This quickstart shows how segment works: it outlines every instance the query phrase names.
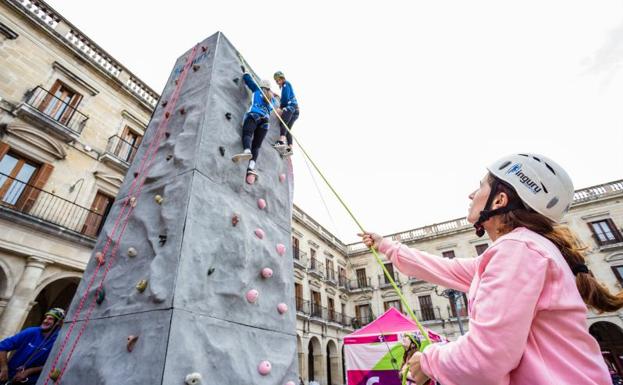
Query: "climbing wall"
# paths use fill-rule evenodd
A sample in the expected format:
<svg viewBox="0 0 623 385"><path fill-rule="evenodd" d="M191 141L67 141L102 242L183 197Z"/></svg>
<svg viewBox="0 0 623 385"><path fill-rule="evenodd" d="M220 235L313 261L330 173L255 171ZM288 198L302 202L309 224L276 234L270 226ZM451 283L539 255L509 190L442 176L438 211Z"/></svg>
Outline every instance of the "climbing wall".
<svg viewBox="0 0 623 385"><path fill-rule="evenodd" d="M68 314L67 319L38 384L97 385L102 384L182 384L237 385L247 384L294 385L297 378L294 289L291 244L292 174L290 161L283 160L271 146L278 135L277 122L273 119L258 161L259 178L253 186L245 183L246 164L235 164L230 160L233 154L241 151L241 122L251 96L242 82L239 54L223 34L217 33L182 55L177 61L150 122L144 139L107 219Z"/></svg>

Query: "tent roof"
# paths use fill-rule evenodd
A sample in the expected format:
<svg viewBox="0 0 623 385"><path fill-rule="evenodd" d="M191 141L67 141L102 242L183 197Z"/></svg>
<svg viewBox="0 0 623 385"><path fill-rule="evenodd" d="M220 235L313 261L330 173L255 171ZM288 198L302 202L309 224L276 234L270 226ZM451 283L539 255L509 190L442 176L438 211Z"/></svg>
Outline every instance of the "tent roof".
<svg viewBox="0 0 623 385"><path fill-rule="evenodd" d="M387 311L371 323L360 329L344 337L356 337L365 336L397 333L418 330L416 323L409 319L393 307L390 307Z"/></svg>

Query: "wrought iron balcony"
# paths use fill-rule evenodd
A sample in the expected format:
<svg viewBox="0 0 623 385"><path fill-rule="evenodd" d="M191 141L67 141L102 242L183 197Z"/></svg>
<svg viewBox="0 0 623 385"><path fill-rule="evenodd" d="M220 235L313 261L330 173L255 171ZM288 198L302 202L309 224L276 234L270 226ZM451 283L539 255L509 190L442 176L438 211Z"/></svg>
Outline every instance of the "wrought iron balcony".
<svg viewBox="0 0 623 385"><path fill-rule="evenodd" d="M308 316L311 314L311 302L300 297L295 297L295 301L297 313L301 315Z"/></svg>
<svg viewBox="0 0 623 385"><path fill-rule="evenodd" d="M105 153L100 158L100 160L125 171L128 169L137 152L138 147L116 135L109 137Z"/></svg>
<svg viewBox="0 0 623 385"><path fill-rule="evenodd" d="M354 329L358 329L369 324L370 323L374 320L374 317L371 313L370 315L357 317L353 317L351 320L351 325Z"/></svg>
<svg viewBox="0 0 623 385"><path fill-rule="evenodd" d="M430 307L428 308L422 308L418 310L415 310L416 316L419 320L423 322L430 321L442 321L443 319L441 315L440 308L438 307Z"/></svg>
<svg viewBox="0 0 623 385"><path fill-rule="evenodd" d="M385 275L386 274L382 274L378 276L379 287L382 288L386 288L391 287L391 284L389 280ZM398 273L394 272L390 272L391 275L392 273L392 277L397 285L401 285L400 279Z"/></svg>
<svg viewBox="0 0 623 385"><path fill-rule="evenodd" d="M337 287L338 284L336 275L334 270L332 270L327 267L326 271L326 275L325 282L335 287Z"/></svg>
<svg viewBox="0 0 623 385"><path fill-rule="evenodd" d="M308 271L309 274L314 275L319 278L323 280L325 272L324 269L324 264L320 263L317 259L311 257L310 261L310 265Z"/></svg>
<svg viewBox="0 0 623 385"><path fill-rule="evenodd" d="M351 292L364 291L369 290L373 290L371 283L371 278L368 277L364 278L359 278L347 281L348 290Z"/></svg>
<svg viewBox="0 0 623 385"><path fill-rule="evenodd" d="M15 114L31 121L42 129L51 134L66 142L74 141L78 139L88 119L86 115L81 112L73 105L69 102L58 97L42 87L38 86L26 95L26 102L18 105L14 112Z"/></svg>
<svg viewBox="0 0 623 385"><path fill-rule="evenodd" d="M97 236L104 219L103 215L58 196L5 174L0 173L0 214L13 220L24 221L29 224L35 224L52 225L55 234L59 233L59 227L62 232L70 232L92 238Z"/></svg>
<svg viewBox="0 0 623 385"><path fill-rule="evenodd" d="M348 281L346 277L342 275L338 276L338 287L343 290L348 290Z"/></svg>
<svg viewBox="0 0 623 385"><path fill-rule="evenodd" d="M293 257L294 267L305 271L307 268L307 264L308 260L307 255L306 253L297 248L293 248Z"/></svg>

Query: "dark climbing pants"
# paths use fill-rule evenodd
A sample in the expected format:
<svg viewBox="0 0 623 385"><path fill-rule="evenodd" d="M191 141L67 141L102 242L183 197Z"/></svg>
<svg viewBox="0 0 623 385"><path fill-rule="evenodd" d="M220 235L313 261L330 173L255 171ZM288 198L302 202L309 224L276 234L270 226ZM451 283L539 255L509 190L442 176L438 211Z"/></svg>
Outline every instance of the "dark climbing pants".
<svg viewBox="0 0 623 385"><path fill-rule="evenodd" d="M298 106L288 106L283 109L281 117L283 121L287 126L291 131L293 126L293 125L299 116L299 111ZM280 121L280 136L286 136L288 145L292 145L292 135Z"/></svg>
<svg viewBox="0 0 623 385"><path fill-rule="evenodd" d="M251 149L252 155L252 159L256 161L259 155L259 150L268 131L269 126L268 119L259 116L255 114L248 114L243 124L242 144L244 149Z"/></svg>

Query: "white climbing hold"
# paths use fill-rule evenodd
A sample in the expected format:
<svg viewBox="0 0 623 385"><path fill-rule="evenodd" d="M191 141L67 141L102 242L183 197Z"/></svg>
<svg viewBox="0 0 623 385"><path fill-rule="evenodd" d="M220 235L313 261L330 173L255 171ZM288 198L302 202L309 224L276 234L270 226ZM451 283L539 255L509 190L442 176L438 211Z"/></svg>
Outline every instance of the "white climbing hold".
<svg viewBox="0 0 623 385"><path fill-rule="evenodd" d="M266 201L264 199L260 198L257 203L258 203L258 207L263 210L266 206Z"/></svg>
<svg viewBox="0 0 623 385"><path fill-rule="evenodd" d="M262 277L266 279L271 278L273 274L273 270L267 267L265 268L263 268L261 273Z"/></svg>
<svg viewBox="0 0 623 385"><path fill-rule="evenodd" d="M272 367L270 362L268 361L262 361L258 366L258 372L262 375L268 375L271 371Z"/></svg>
<svg viewBox="0 0 623 385"><path fill-rule="evenodd" d="M201 385L202 383L202 377L200 373L194 372L196 373L191 373L186 376L185 379L185 384L190 385Z"/></svg>
<svg viewBox="0 0 623 385"><path fill-rule="evenodd" d="M161 204L163 202L164 198L160 195L156 195L154 198L154 200L155 200L157 204Z"/></svg>
<svg viewBox="0 0 623 385"><path fill-rule="evenodd" d="M277 253L281 256L285 255L286 249L285 245L281 244L277 244L276 249Z"/></svg>
<svg viewBox="0 0 623 385"><path fill-rule="evenodd" d="M103 265L105 262L105 258L102 252L97 252L95 255L98 265Z"/></svg>
<svg viewBox="0 0 623 385"><path fill-rule="evenodd" d="M257 300L259 296L259 292L253 288L246 293L246 298L249 303L255 303Z"/></svg>
<svg viewBox="0 0 623 385"><path fill-rule="evenodd" d="M132 207L136 207L137 201L136 197L131 197L129 200L129 202L131 206Z"/></svg>
<svg viewBox="0 0 623 385"><path fill-rule="evenodd" d="M134 247L130 247L127 252L128 256L131 257L135 257L137 255L137 251Z"/></svg>
<svg viewBox="0 0 623 385"><path fill-rule="evenodd" d="M265 234L263 230L259 228L258 227L255 231L255 235L260 239L263 239Z"/></svg>
<svg viewBox="0 0 623 385"><path fill-rule="evenodd" d="M288 306L284 303L280 303L279 305L278 303L277 309L280 314L283 314L287 312L288 310Z"/></svg>
<svg viewBox="0 0 623 385"><path fill-rule="evenodd" d="M284 174L280 174L279 179L281 183L285 182L286 178L286 175Z"/></svg>
<svg viewBox="0 0 623 385"><path fill-rule="evenodd" d="M296 385L294 381L289 381L284 385Z"/></svg>

